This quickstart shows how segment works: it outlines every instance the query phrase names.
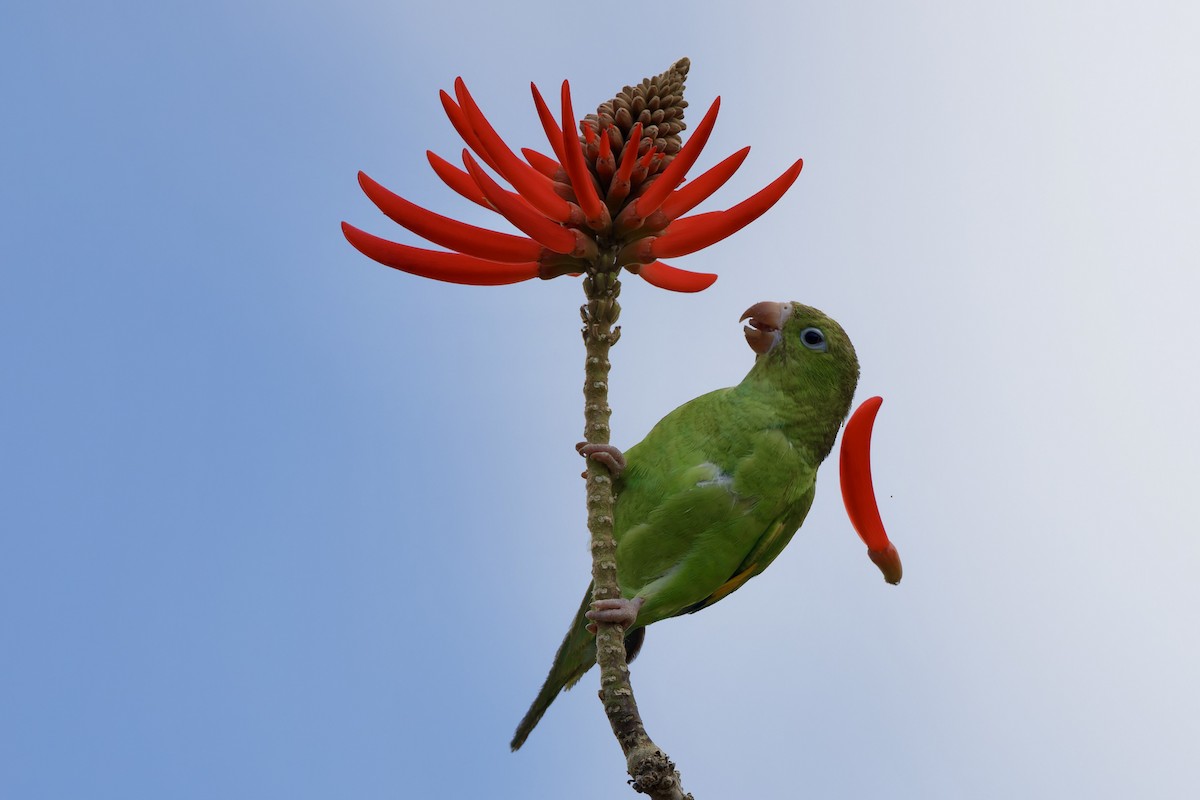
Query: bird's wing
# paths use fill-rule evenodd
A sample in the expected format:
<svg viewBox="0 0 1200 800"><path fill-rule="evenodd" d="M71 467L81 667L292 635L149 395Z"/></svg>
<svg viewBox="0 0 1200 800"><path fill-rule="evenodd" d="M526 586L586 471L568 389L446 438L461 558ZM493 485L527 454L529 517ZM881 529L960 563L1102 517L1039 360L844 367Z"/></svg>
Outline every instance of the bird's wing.
<svg viewBox="0 0 1200 800"><path fill-rule="evenodd" d="M731 577L704 599L681 610L679 614L690 614L712 605L735 591L748 581L766 569L786 546L805 518L815 495L815 487L811 487L804 495L769 526L755 543L751 551L737 568Z"/></svg>
<svg viewBox="0 0 1200 800"><path fill-rule="evenodd" d="M637 623L643 625L718 601L761 570L776 556L800 524L811 500L815 469L804 453L797 452L778 429L747 433L743 456L732 461L732 469L725 471L714 461L701 460L688 468L661 470L655 475L629 475L617 506L618 573L624 596L645 598ZM659 499L651 505L638 495L643 491ZM636 519L627 514L637 511Z"/></svg>

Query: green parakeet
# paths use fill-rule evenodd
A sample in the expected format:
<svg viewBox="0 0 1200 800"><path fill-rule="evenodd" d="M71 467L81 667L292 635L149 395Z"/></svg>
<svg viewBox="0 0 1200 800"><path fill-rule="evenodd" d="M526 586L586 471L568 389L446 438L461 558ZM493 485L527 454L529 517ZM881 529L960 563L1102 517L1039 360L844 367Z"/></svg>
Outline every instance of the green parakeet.
<svg viewBox="0 0 1200 800"><path fill-rule="evenodd" d="M667 618L697 611L723 599L762 571L778 556L802 523L813 501L817 468L830 453L841 425L847 416L859 377L859 364L850 339L838 323L816 309L801 304L763 302L746 311L745 337L757 356L753 367L737 386L714 391L687 402L664 417L643 440L624 454L624 467L614 481L616 495L614 519L618 574L623 601L604 601L625 604L626 646L631 656L639 649L646 626ZM588 618L615 621L619 618L592 610L590 585L539 693L515 732L510 747L518 750L559 692L572 686L596 663L595 635L587 630ZM588 454L620 468L620 451L595 445ZM899 581L899 562L896 556L892 582Z"/></svg>

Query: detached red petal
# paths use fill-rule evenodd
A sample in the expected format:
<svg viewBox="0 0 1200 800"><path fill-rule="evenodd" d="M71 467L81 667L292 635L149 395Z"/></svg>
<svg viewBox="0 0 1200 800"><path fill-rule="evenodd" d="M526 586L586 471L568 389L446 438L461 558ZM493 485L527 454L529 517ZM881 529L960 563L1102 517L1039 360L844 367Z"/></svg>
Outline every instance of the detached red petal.
<svg viewBox="0 0 1200 800"><path fill-rule="evenodd" d="M840 456L840 481L845 508L854 528L868 548L868 556L880 569L887 583L898 584L902 576L902 568L898 553L888 538L878 509L871 476L870 447L874 421L883 399L876 396L864 401L848 420L843 435Z"/></svg>

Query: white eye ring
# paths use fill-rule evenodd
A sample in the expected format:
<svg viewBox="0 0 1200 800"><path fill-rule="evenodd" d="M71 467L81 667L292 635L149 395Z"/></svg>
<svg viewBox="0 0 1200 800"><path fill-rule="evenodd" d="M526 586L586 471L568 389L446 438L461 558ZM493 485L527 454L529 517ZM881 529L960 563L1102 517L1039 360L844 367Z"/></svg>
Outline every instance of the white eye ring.
<svg viewBox="0 0 1200 800"><path fill-rule="evenodd" d="M826 339L824 333L818 328L810 327L801 331L800 338L803 345L808 349L819 352L826 352L828 348Z"/></svg>

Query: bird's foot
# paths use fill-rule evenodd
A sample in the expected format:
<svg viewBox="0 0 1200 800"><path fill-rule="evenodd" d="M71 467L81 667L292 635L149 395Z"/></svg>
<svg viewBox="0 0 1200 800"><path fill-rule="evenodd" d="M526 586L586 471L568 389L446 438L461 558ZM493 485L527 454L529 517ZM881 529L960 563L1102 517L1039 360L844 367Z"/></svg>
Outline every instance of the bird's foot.
<svg viewBox="0 0 1200 800"><path fill-rule="evenodd" d="M581 442L576 445L577 451L581 456L592 459L606 466L614 479L620 476L627 465L623 454L619 448L610 444L598 444ZM588 476L585 471L583 477Z"/></svg>
<svg viewBox="0 0 1200 800"><path fill-rule="evenodd" d="M632 600L621 598L596 600L592 604L592 609L585 613L586 618L592 621L587 627L588 631L594 634L597 628L596 623L615 623L627 631L632 627L645 600L641 597L636 597Z"/></svg>

